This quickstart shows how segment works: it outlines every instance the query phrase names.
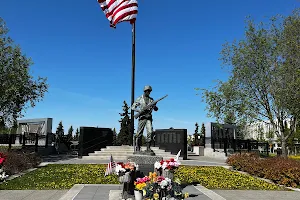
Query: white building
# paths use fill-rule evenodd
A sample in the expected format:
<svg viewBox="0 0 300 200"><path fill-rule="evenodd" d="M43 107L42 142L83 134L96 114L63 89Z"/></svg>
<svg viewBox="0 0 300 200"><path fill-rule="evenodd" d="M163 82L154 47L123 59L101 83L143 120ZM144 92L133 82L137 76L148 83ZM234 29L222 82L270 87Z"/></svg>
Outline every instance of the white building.
<svg viewBox="0 0 300 200"><path fill-rule="evenodd" d="M279 133L279 129L273 126L269 121L264 121L266 122L257 122L250 125L246 126L244 132L246 133L245 135L245 139L252 139L260 141L264 141L269 142L271 150L271 152L272 152L276 151L278 148L282 148L281 147L278 140L279 139L276 133L278 131ZM290 125L289 121L287 121L287 122L287 126L289 129Z"/></svg>

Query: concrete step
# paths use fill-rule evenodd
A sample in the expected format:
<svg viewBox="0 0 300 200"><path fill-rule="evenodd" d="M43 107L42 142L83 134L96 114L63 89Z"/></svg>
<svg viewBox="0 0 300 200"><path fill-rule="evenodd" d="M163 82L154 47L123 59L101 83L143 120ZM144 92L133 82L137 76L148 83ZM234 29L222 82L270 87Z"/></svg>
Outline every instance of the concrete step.
<svg viewBox="0 0 300 200"><path fill-rule="evenodd" d="M95 153L113 153L124 152L127 153L125 152L132 153L134 152L134 150L116 150L106 149L102 150L101 148L101 151L95 151Z"/></svg>
<svg viewBox="0 0 300 200"><path fill-rule="evenodd" d="M132 146L128 146L124 145L125 146L107 146L106 149L133 149L133 147Z"/></svg>
<svg viewBox="0 0 300 200"><path fill-rule="evenodd" d="M197 154L192 152L188 152L188 156L200 156L198 155Z"/></svg>
<svg viewBox="0 0 300 200"><path fill-rule="evenodd" d="M171 160L169 159L174 158L172 159L176 158L172 156L172 157L171 157L166 156L162 158L165 160ZM183 160L183 158L181 157L179 157L179 160Z"/></svg>
<svg viewBox="0 0 300 200"><path fill-rule="evenodd" d="M107 160L110 158L106 156L83 156L82 159L85 160ZM114 161L122 161L127 160L127 156L113 156Z"/></svg>
<svg viewBox="0 0 300 200"><path fill-rule="evenodd" d="M175 159L176 155L173 155L169 153L159 153L153 152L157 155L162 156L168 156L172 157L172 155Z"/></svg>
<svg viewBox="0 0 300 200"><path fill-rule="evenodd" d="M89 156L107 156L107 157L111 155L114 157L115 156L120 156L118 155L122 156L126 156L133 155L133 153L122 153L118 152L120 153L89 153Z"/></svg>

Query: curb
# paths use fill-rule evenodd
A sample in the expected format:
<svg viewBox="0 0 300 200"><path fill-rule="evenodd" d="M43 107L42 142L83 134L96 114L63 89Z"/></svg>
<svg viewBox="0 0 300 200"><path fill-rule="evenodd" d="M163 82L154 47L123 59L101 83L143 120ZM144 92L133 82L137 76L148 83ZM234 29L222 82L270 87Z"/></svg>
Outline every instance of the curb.
<svg viewBox="0 0 300 200"><path fill-rule="evenodd" d="M213 200L226 200L226 199L213 191L208 189L205 187L199 184L196 186L194 186L195 188L208 197Z"/></svg>

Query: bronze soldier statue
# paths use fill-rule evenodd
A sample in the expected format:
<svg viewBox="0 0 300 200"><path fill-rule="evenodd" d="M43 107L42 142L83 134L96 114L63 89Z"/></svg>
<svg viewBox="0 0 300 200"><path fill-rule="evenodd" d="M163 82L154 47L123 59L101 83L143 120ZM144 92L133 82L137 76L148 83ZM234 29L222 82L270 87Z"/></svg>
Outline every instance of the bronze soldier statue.
<svg viewBox="0 0 300 200"><path fill-rule="evenodd" d="M153 131L152 120L153 122L152 115L152 110L156 111L159 109L156 105L157 101L154 101L150 96L151 91L152 93L152 87L150 86L145 86L144 89L144 94L137 98L133 105L131 109L136 112L138 112L137 116L138 116L139 120L138 125L138 129L136 135L135 134L136 151L140 151L141 142L144 129L146 126L147 132L147 136L146 140L147 146L147 150L145 151L151 151L150 145L153 140Z"/></svg>

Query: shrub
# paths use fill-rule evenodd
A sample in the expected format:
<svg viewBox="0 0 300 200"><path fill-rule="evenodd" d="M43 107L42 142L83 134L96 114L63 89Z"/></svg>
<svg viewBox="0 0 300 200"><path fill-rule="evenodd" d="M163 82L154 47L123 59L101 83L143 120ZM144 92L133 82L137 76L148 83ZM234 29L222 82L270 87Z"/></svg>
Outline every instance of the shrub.
<svg viewBox="0 0 300 200"><path fill-rule="evenodd" d="M275 183L286 186L296 187L300 185L300 163L294 160L288 158L278 157L268 158L262 159L257 155L249 153L244 154L235 154L229 157L226 162L230 165L235 169L247 172L252 175L272 180Z"/></svg>
<svg viewBox="0 0 300 200"><path fill-rule="evenodd" d="M9 175L11 175L22 172L23 171L35 167L41 163L41 159L34 153L27 153L19 151L10 151L5 153L6 159L4 163L3 164L3 170Z"/></svg>

